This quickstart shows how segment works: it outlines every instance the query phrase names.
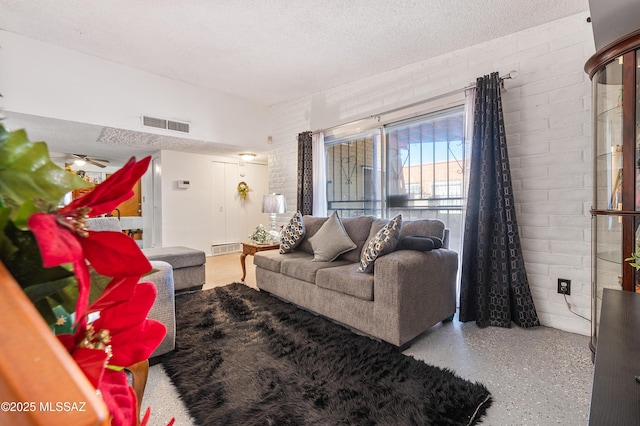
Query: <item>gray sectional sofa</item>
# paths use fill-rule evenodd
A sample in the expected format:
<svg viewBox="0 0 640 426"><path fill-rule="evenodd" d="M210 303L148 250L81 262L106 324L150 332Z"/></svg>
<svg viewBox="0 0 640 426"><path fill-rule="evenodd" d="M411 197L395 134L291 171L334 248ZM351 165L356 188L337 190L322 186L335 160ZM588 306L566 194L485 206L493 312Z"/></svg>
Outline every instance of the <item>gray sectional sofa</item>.
<svg viewBox="0 0 640 426"><path fill-rule="evenodd" d="M166 248L151 248L142 250L145 255L150 262L154 272L141 278L141 282L153 282L157 290L157 296L148 316L163 323L167 329L167 333L164 339L150 357L153 358L172 351L175 347L176 326L175 313L175 293L200 289L205 282L205 253L201 251L183 247L168 247ZM121 232L120 223L116 217L98 217L87 219L87 228L94 231L110 231Z"/></svg>
<svg viewBox="0 0 640 426"><path fill-rule="evenodd" d="M429 251L397 250L375 259L373 274L357 272L362 250L370 239L390 221L369 216L341 219L345 231L356 245L355 249L342 254L332 262L313 262L313 250L309 241L328 218L304 216L303 220L306 230L306 237L292 253L282 254L276 250L255 253L256 279L258 288L315 313L322 315L351 328L403 348L413 339L435 324L452 318L456 309L456 277L458 265L458 253L448 249L448 233L443 222L436 220L405 221L402 225L400 237L410 236L437 237L443 241L443 247Z"/></svg>

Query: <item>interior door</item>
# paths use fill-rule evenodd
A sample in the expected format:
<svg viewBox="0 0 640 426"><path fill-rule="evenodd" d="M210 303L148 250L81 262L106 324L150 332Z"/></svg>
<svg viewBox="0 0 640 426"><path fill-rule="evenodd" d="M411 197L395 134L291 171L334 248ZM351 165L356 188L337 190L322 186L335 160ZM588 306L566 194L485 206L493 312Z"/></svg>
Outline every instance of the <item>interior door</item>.
<svg viewBox="0 0 640 426"><path fill-rule="evenodd" d="M212 168L213 210L211 219L214 223L212 239L212 244L217 244L236 243L240 241L239 230L239 199L236 189L238 182L238 165L233 163L212 162Z"/></svg>
<svg viewBox="0 0 640 426"><path fill-rule="evenodd" d="M119 216L117 211L115 209L112 213L112 215L117 217L132 216L142 216L141 189L141 185L140 180L133 186L134 196L120 204L117 208L119 211Z"/></svg>
<svg viewBox="0 0 640 426"><path fill-rule="evenodd" d="M151 235L151 247L162 247L162 191L161 168L161 162L160 158L152 158L152 186L153 190L152 193L153 201L152 199L153 208L152 212Z"/></svg>
<svg viewBox="0 0 640 426"><path fill-rule="evenodd" d="M213 207L212 217L211 219L215 225L213 227L212 244L222 244L226 242L226 208L225 187L225 170L224 163L218 162L212 162L212 171Z"/></svg>

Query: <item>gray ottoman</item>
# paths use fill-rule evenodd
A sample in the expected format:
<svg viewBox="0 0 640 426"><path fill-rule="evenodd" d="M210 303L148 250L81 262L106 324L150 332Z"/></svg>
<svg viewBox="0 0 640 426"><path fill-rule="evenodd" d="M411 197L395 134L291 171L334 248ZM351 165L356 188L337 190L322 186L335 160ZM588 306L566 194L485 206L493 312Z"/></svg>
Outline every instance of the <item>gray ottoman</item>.
<svg viewBox="0 0 640 426"><path fill-rule="evenodd" d="M193 290L200 290L206 281L205 270L206 255L203 251L179 246L173 247L149 248L141 249L149 261L163 261L169 263L173 269L174 288L176 293Z"/></svg>

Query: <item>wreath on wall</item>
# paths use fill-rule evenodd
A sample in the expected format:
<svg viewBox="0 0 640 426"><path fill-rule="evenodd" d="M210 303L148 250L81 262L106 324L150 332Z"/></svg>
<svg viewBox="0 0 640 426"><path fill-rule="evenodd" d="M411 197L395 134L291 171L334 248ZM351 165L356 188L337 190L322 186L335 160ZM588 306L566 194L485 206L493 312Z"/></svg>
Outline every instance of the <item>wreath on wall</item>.
<svg viewBox="0 0 640 426"><path fill-rule="evenodd" d="M237 191L242 200L246 200L248 193L253 190L251 190L246 182L242 181L237 185Z"/></svg>

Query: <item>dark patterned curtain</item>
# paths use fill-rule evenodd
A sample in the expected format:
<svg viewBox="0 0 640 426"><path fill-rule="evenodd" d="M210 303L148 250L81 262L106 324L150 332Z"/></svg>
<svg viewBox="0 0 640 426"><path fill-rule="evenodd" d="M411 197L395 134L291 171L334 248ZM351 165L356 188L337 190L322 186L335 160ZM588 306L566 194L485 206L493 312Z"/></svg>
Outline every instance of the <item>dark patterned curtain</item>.
<svg viewBox="0 0 640 426"><path fill-rule="evenodd" d="M522 327L538 326L539 322L528 283L518 230L511 181L500 89L501 82L497 72L477 79L473 136L467 205L464 234L461 289L460 296L460 321L476 321L480 327L493 326L510 327L512 321Z"/></svg>
<svg viewBox="0 0 640 426"><path fill-rule="evenodd" d="M297 209L304 215L311 215L313 210L313 192L312 169L312 132L309 131L298 134L298 165L297 188Z"/></svg>

